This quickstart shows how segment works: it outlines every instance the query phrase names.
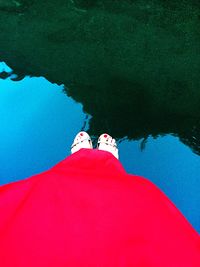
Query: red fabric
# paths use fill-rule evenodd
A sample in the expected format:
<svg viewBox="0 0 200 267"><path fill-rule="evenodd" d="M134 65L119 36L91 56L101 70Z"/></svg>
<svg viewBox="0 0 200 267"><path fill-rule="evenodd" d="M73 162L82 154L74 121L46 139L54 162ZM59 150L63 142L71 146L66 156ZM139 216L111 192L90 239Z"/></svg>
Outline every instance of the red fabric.
<svg viewBox="0 0 200 267"><path fill-rule="evenodd" d="M199 236L183 216L160 190L150 182L144 178L127 174L119 162L110 153L96 150L84 149L68 157L48 171L24 180L0 187L0 267L62 267L71 266L102 267L107 266L112 267L125 266L144 267L200 267L200 243Z"/></svg>

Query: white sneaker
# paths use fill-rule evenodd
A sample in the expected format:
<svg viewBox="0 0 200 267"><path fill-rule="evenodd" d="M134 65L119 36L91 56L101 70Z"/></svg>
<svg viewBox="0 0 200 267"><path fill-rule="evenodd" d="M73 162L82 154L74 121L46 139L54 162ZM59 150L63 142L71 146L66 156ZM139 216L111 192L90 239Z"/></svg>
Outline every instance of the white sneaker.
<svg viewBox="0 0 200 267"><path fill-rule="evenodd" d="M71 146L71 152L72 154L78 151L82 148L86 148L91 149L93 148L91 139L90 137L86 132L82 131L78 133L75 138Z"/></svg>
<svg viewBox="0 0 200 267"><path fill-rule="evenodd" d="M98 140L97 147L100 150L102 150L112 153L118 160L119 158L118 150L116 140L106 133L105 133L101 135L100 136Z"/></svg>

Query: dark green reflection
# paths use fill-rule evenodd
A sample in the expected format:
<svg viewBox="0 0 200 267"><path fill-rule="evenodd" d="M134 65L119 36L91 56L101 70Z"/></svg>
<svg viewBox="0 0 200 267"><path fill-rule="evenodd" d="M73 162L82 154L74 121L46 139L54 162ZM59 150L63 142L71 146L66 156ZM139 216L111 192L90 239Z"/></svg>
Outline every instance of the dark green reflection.
<svg viewBox="0 0 200 267"><path fill-rule="evenodd" d="M65 85L67 94L83 104L85 111L93 116L90 123L90 133L97 135L105 131L119 138L126 136L130 139L147 138L150 134L156 136L162 134L173 133L200 155L199 133L200 129L200 78L199 74L200 66L200 4L197 0L183 1L158 1L107 0L101 1L65 0L37 1L19 0L17 1L0 1L0 59L6 62L14 71L20 79L27 75L44 76L52 82ZM6 73L2 73L1 78L7 77Z"/></svg>

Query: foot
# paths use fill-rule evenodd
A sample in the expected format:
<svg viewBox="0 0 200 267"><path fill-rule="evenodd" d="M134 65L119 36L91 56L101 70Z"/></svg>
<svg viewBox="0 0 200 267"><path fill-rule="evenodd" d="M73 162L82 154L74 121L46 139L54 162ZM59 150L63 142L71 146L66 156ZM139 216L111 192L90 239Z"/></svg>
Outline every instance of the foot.
<svg viewBox="0 0 200 267"><path fill-rule="evenodd" d="M116 140L109 135L105 133L106 134L103 134L99 137L98 141L98 145L97 145L99 150L102 150L107 151L111 153L118 159L119 159L119 157L117 145Z"/></svg>
<svg viewBox="0 0 200 267"><path fill-rule="evenodd" d="M82 148L86 148L91 149L93 148L91 139L90 137L86 132L82 131L78 133L75 138L71 147L71 152L72 154L78 151Z"/></svg>

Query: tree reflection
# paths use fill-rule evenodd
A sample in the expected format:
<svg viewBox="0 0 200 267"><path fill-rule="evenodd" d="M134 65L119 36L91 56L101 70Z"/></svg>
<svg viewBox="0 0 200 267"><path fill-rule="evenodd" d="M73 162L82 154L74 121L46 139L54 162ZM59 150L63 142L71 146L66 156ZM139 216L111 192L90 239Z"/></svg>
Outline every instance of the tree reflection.
<svg viewBox="0 0 200 267"><path fill-rule="evenodd" d="M96 135L106 131L118 138L126 136L130 139L146 139L149 135L156 136L170 133L178 136L180 140L192 148L194 152L200 154L199 136L200 102L200 80L199 76L200 62L200 32L199 5L197 1L136 1L128 0L124 1L104 0L89 1L75 0L53 0L44 2L21 0L17 1L0 1L0 60L7 62L17 76L15 80L22 79L25 75L38 76L43 76L52 82L65 85L65 93L83 104L85 112L92 115L90 122L90 133ZM2 72L0 78L6 78L13 73Z"/></svg>

